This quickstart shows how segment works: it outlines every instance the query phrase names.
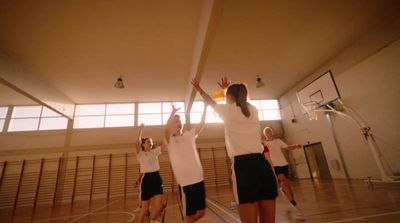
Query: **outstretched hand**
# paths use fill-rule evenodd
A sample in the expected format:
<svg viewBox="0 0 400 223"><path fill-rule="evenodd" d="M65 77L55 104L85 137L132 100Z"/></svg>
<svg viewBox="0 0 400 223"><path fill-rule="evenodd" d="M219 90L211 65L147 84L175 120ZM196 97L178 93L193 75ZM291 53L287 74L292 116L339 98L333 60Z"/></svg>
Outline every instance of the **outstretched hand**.
<svg viewBox="0 0 400 223"><path fill-rule="evenodd" d="M181 108L177 108L176 109L175 104L171 104L172 108L172 113L174 114Z"/></svg>
<svg viewBox="0 0 400 223"><path fill-rule="evenodd" d="M139 127L141 130L145 128L146 127L144 123L142 123Z"/></svg>
<svg viewBox="0 0 400 223"><path fill-rule="evenodd" d="M196 79L192 79L191 83L192 85L196 90L197 91L201 91L201 88L199 83Z"/></svg>
<svg viewBox="0 0 400 223"><path fill-rule="evenodd" d="M217 82L219 86L223 89L224 89L228 88L231 82L230 82L226 76L225 76L223 77L222 77L220 82Z"/></svg>

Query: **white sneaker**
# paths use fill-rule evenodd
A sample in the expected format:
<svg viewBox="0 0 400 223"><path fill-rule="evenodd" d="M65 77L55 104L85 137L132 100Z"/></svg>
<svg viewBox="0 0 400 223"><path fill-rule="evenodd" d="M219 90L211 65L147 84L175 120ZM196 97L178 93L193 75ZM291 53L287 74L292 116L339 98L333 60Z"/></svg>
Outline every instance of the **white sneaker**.
<svg viewBox="0 0 400 223"><path fill-rule="evenodd" d="M137 207L133 212L135 213L140 212L141 208L142 207Z"/></svg>

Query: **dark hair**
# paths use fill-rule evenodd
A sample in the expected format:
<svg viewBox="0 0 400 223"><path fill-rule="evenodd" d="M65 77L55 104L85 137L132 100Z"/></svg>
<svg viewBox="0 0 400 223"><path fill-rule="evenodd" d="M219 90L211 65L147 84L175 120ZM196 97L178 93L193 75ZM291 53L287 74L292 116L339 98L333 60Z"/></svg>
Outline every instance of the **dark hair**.
<svg viewBox="0 0 400 223"><path fill-rule="evenodd" d="M232 96L235 100L236 105L240 107L243 114L244 115L247 117L251 116L250 115L250 112L248 106L247 100L247 96L248 92L247 91L247 87L243 84L233 84L228 87L226 94Z"/></svg>
<svg viewBox="0 0 400 223"><path fill-rule="evenodd" d="M141 141L141 146L142 150L144 150L144 146L143 145L146 141L147 140L151 138L147 137L146 138L142 138Z"/></svg>

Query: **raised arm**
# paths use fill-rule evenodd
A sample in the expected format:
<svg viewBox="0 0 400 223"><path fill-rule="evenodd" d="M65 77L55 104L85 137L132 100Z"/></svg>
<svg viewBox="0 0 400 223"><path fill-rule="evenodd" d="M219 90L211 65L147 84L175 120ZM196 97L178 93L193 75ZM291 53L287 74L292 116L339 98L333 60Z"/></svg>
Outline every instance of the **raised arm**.
<svg viewBox="0 0 400 223"><path fill-rule="evenodd" d="M216 102L212 99L210 95L209 95L200 87L199 83L196 79L192 79L191 84L192 82L193 87L197 90L196 91L200 93L200 95L203 99L206 104L212 107L214 107L216 104Z"/></svg>
<svg viewBox="0 0 400 223"><path fill-rule="evenodd" d="M171 127L172 122L172 118L174 117L176 113L180 108L175 108L175 105L172 104L172 111L166 124L165 131L164 129L165 139L168 144L169 142L169 140L171 135L171 131L172 125Z"/></svg>
<svg viewBox="0 0 400 223"><path fill-rule="evenodd" d="M141 145L142 133L145 126L144 124L141 124L139 127L136 144L136 154L138 154L139 153L141 149Z"/></svg>
<svg viewBox="0 0 400 223"><path fill-rule="evenodd" d="M302 148L302 145L300 144L294 144L290 145L286 146L288 147L284 147L281 149L293 150L298 148Z"/></svg>
<svg viewBox="0 0 400 223"><path fill-rule="evenodd" d="M206 117L207 111L207 105L208 104L204 103L204 108L202 116L200 123L196 125L195 133L196 137L201 133L205 126Z"/></svg>

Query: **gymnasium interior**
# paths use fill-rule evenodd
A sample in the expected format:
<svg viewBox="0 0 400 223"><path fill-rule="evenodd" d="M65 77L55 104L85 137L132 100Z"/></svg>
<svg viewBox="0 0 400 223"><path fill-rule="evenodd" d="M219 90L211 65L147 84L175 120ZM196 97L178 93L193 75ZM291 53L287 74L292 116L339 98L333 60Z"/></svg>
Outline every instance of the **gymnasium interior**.
<svg viewBox="0 0 400 223"><path fill-rule="evenodd" d="M0 222L138 222L138 214L134 210L139 204L136 182L139 175L139 164L135 155L136 136L140 125L145 124L143 136L152 138L157 145L163 144L165 124L171 112L172 103L177 107L187 130L199 123L203 108L202 99L190 83L192 79L198 80L205 91L211 94L218 103L224 103L224 97L218 97L218 81L225 76L234 83L246 83L249 93L249 102L258 108L261 129L268 126L272 128L275 136L290 144L302 144L301 148L283 152L289 164L289 178L297 204L293 206L281 191L276 201L276 222L400 222L400 102L400 0L308 0L302 1L242 0L132 0L38 1L0 0ZM206 188L206 215L197 222L240 222L232 190L231 163L225 148L224 125L212 108L207 107L206 129L197 138L196 143L203 168ZM159 158L164 190L164 210L160 221L167 223L183 222L182 207L167 150ZM299 95L312 88L320 97L330 90L334 95L317 103L304 103ZM327 77L327 85L320 81Z"/></svg>

